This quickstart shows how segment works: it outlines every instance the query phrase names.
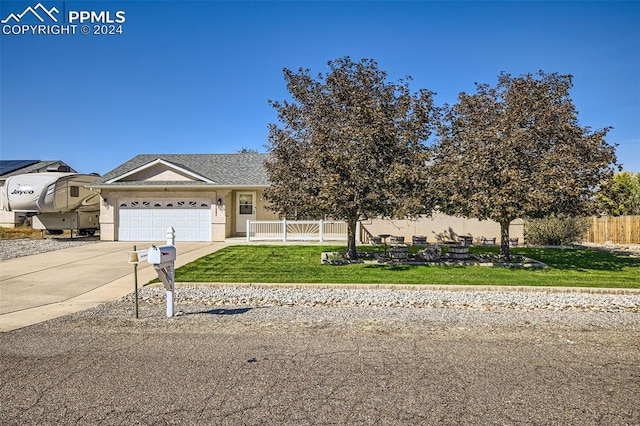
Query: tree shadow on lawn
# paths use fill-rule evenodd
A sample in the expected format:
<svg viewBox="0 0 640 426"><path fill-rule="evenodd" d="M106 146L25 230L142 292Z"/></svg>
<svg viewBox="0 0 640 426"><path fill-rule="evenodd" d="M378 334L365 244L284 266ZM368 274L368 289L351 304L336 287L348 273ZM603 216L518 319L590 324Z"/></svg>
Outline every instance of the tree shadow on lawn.
<svg viewBox="0 0 640 426"><path fill-rule="evenodd" d="M512 254L522 255L535 260L547 264L550 268L558 270L589 271L601 271L620 272L627 268L640 268L640 258L626 255L621 255L599 250L567 249L532 248L522 248L520 249L512 250ZM368 264L363 267L367 269L375 269L396 272L405 271L412 268L423 267L422 265L386 264ZM455 268L475 267L476 266L454 265L423 265L430 267ZM483 251L473 251L474 254L482 254ZM493 253L490 251L484 251L486 253Z"/></svg>
<svg viewBox="0 0 640 426"><path fill-rule="evenodd" d="M570 270L587 271L589 270L618 272L628 268L640 268L640 258L624 255L619 255L605 251L595 250L571 249L541 249L531 248L527 249L518 250L518 253L545 263L552 268L560 270Z"/></svg>

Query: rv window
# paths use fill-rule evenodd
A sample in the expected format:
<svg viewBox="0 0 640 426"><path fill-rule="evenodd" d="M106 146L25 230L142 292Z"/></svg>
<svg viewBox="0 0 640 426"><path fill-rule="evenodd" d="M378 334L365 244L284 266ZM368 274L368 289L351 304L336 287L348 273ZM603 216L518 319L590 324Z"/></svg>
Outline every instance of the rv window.
<svg viewBox="0 0 640 426"><path fill-rule="evenodd" d="M77 186L71 186L70 189L70 196L73 197L79 197L79 187Z"/></svg>

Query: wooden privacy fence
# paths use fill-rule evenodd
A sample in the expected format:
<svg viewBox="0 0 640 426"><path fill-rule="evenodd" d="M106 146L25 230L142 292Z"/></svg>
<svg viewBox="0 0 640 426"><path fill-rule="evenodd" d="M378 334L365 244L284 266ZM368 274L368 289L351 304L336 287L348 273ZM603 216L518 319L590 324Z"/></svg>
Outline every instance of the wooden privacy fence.
<svg viewBox="0 0 640 426"><path fill-rule="evenodd" d="M604 243L609 242L617 244L640 244L640 216L605 216L601 217L592 217L590 220L590 225L587 236L587 242L598 243Z"/></svg>

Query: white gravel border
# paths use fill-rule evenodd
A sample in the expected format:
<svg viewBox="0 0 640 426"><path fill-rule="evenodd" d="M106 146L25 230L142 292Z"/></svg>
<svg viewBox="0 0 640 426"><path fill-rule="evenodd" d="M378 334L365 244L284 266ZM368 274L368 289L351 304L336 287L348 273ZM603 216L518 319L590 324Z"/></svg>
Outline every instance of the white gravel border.
<svg viewBox="0 0 640 426"><path fill-rule="evenodd" d="M31 238L13 239L0 239L0 261L31 255L44 253L73 247L96 243L100 241L98 237L76 237L72 238L66 237L54 237L56 238L35 239Z"/></svg>
<svg viewBox="0 0 640 426"><path fill-rule="evenodd" d="M334 307L432 308L447 308L484 311L579 311L640 314L640 294L631 295L545 292L485 291L410 290L291 288L223 287L225 288L177 287L176 292L176 303L181 304L195 304L207 306L247 306L254 307L277 306ZM165 301L165 289L158 287L145 287L139 291L139 300L144 303L161 304ZM132 302L134 298L133 292L121 300Z"/></svg>

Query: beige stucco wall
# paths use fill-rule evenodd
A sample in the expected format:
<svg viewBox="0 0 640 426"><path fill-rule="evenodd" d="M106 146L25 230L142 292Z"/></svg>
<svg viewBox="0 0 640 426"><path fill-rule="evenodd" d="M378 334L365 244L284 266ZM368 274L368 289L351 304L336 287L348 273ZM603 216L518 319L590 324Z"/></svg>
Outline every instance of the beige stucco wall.
<svg viewBox="0 0 640 426"><path fill-rule="evenodd" d="M122 182L129 181L193 181L193 178L182 174L176 171L167 169L167 166L162 164L157 164L142 170L141 170L134 174L121 179Z"/></svg>
<svg viewBox="0 0 640 426"><path fill-rule="evenodd" d="M9 212L2 210L0 210L0 227L13 228L15 227L18 220L18 215L14 212Z"/></svg>
<svg viewBox="0 0 640 426"><path fill-rule="evenodd" d="M406 242L411 242L413 236L426 236L428 242L436 242L436 234L446 233L455 236L472 236L475 241L481 237L490 238L496 238L496 242L500 242L500 225L494 221L486 220L468 219L449 216L442 214L435 214L432 218L425 217L415 220L393 220L377 219L360 222L362 226L372 235L390 234L396 236L404 236ZM522 220L515 220L510 227L510 238L518 237L521 244L523 240L524 225Z"/></svg>
<svg viewBox="0 0 640 426"><path fill-rule="evenodd" d="M257 220L276 220L280 218L279 214L267 208L269 203L264 199L264 191L257 191Z"/></svg>

